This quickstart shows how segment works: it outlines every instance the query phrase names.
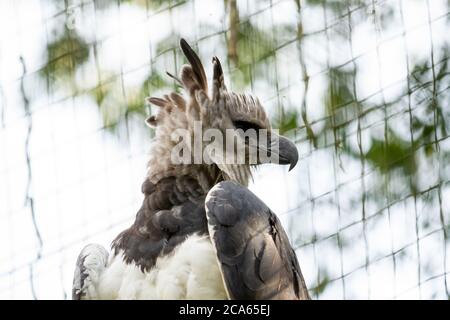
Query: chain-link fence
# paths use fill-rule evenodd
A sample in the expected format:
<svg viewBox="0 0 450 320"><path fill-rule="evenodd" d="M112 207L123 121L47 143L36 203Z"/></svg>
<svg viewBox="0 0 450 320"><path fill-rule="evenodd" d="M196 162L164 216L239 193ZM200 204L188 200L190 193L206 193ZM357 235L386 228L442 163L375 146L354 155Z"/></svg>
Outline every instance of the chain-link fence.
<svg viewBox="0 0 450 320"><path fill-rule="evenodd" d="M250 188L279 215L297 252L305 278L314 298L449 298L450 251L448 244L450 209L450 172L446 162L450 159L449 119L450 83L449 48L450 2L443 0L263 0L259 1L209 0L62 1L50 0L20 1L4 0L0 5L0 298L67 298L70 293L75 260L82 247L90 241L108 246L117 233L131 224L142 199L140 184L144 178L152 130L145 128L144 119L151 110L144 103L144 97L160 95L178 87L164 72L176 73L184 61L178 46L179 37L183 37L193 44L211 75L210 57L217 54L224 62L226 81L233 90L250 92L259 97L271 117L273 126L297 140L301 157L299 165L291 172L268 165L259 169Z"/></svg>

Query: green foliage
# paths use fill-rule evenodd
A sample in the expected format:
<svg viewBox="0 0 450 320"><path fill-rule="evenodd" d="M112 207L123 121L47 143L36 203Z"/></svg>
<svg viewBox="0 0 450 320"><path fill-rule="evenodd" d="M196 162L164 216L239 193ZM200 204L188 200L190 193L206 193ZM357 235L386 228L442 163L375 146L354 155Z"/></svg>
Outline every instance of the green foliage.
<svg viewBox="0 0 450 320"><path fill-rule="evenodd" d="M170 87L170 83L167 81L168 77L166 74L160 75L162 74L155 72L157 71L153 71L144 82L142 86L141 90L147 92L150 94L154 91L155 91Z"/></svg>
<svg viewBox="0 0 450 320"><path fill-rule="evenodd" d="M317 296L324 292L326 288L329 284L330 283L330 279L327 273L323 270L322 270L318 273L322 275L312 290L314 295Z"/></svg>
<svg viewBox="0 0 450 320"><path fill-rule="evenodd" d="M326 108L329 115L333 115L338 108L346 107L349 103L355 100L353 93L352 84L356 72L355 70L347 71L342 68L336 68L332 67L329 69L328 86L327 93L325 101Z"/></svg>
<svg viewBox="0 0 450 320"><path fill-rule="evenodd" d="M275 51L274 42L270 39L272 39L272 35L265 31L259 29L252 24L248 20L239 25L238 40L238 52L239 66L243 66L250 65L254 63L265 59L273 55Z"/></svg>
<svg viewBox="0 0 450 320"><path fill-rule="evenodd" d="M296 109L292 109L284 110L284 107L281 114L274 117L272 121L271 122L273 127L278 129L280 134L284 135L288 134L297 128L298 128L299 111Z"/></svg>
<svg viewBox="0 0 450 320"><path fill-rule="evenodd" d="M237 67L238 73L232 73L232 79L233 85L238 88L244 88L250 84L257 78L263 77L264 75L261 69L258 68L258 64L263 63L267 63L267 60L274 55L276 48L276 44L272 39L273 35L256 27L249 21L246 21L238 24L237 44L228 43L229 46L236 46L236 50L237 54L234 61Z"/></svg>
<svg viewBox="0 0 450 320"><path fill-rule="evenodd" d="M328 72L328 81L327 88L325 92L324 101L327 118L325 125L325 130L335 130L335 135L337 129L344 127L341 133L345 133L345 129L349 122L357 116L358 110L361 106L355 98L353 91L353 83L355 78L356 70L347 71L342 68L335 68L331 67Z"/></svg>
<svg viewBox="0 0 450 320"><path fill-rule="evenodd" d="M163 79L161 75L153 71L142 84L136 87L127 87L125 94L117 94L122 92L121 85L117 81L107 85L102 85L94 89L91 94L99 107L99 110L102 116L104 125L111 133L118 133L117 129L120 125L125 124L132 115L142 119L142 124L147 114L147 109L145 100L151 93L160 89L169 87L169 83Z"/></svg>
<svg viewBox="0 0 450 320"><path fill-rule="evenodd" d="M386 173L397 168L401 168L404 175L411 176L416 172L417 166L414 155L414 151L412 151L409 141L404 141L393 132L390 132L388 140L380 139L373 137L371 143L371 147L364 155L365 159L371 164L383 173Z"/></svg>
<svg viewBox="0 0 450 320"><path fill-rule="evenodd" d="M89 56L89 47L86 41L81 36L77 34L75 30L70 30L65 28L63 33L57 37L47 45L45 53L46 57L46 63L44 68L40 72L41 77L46 78L52 84L58 86L65 84L74 84L74 77L76 70L88 60Z"/></svg>
<svg viewBox="0 0 450 320"><path fill-rule="evenodd" d="M413 116L412 129L416 136L416 140L420 141L425 144L425 154L429 156L435 151L432 142L440 137L447 137L449 117L448 108L450 106L447 92L449 84L450 72L448 63L449 51L448 46L443 46L441 50L440 56L444 58L432 67L429 60L419 62L414 66L411 77L416 99L415 103L425 110L424 116Z"/></svg>

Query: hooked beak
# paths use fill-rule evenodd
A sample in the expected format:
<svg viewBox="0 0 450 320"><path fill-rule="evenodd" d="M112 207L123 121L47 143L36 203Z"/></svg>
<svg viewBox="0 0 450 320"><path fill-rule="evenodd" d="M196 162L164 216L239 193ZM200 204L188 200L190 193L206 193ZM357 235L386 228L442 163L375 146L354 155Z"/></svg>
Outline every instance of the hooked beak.
<svg viewBox="0 0 450 320"><path fill-rule="evenodd" d="M283 136L278 135L273 132L272 131L268 137L267 145L259 145L258 150L265 151L268 158L263 159L262 157L259 157L259 163L273 163L285 165L288 164L290 165L289 170L290 171L295 167L298 161L299 157L296 145L292 141L287 138Z"/></svg>
<svg viewBox="0 0 450 320"><path fill-rule="evenodd" d="M277 163L284 165L288 164L290 165L289 170L290 171L295 167L297 163L299 158L298 151L296 146L292 141L287 138L283 136L277 136L278 138L278 152L279 162Z"/></svg>

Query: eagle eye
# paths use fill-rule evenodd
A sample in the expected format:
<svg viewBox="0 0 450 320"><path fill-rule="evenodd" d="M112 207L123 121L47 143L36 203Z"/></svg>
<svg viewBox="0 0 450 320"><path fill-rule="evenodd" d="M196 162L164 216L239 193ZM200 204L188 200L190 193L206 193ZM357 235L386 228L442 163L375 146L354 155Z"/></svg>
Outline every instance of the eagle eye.
<svg viewBox="0 0 450 320"><path fill-rule="evenodd" d="M242 129L244 132L250 129L253 129L257 131L262 128L260 126L254 123L246 121L240 120L236 120L238 121L233 121L233 124L236 129Z"/></svg>

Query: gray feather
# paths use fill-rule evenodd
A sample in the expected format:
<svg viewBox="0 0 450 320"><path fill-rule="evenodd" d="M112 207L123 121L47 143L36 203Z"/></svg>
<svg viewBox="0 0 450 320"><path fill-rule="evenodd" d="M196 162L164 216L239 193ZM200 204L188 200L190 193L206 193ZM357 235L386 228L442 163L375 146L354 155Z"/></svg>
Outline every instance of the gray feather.
<svg viewBox="0 0 450 320"><path fill-rule="evenodd" d="M290 244L287 236L277 217L262 201L246 188L234 182L226 181L218 184L207 194L206 207L209 232L215 247L226 287L231 299L310 299L295 253Z"/></svg>
<svg viewBox="0 0 450 320"><path fill-rule="evenodd" d="M96 244L90 244L85 246L79 255L76 264L74 275L72 291L72 300L81 300L87 296L89 287L93 282L97 281L99 276L106 266L109 254L104 247Z"/></svg>

